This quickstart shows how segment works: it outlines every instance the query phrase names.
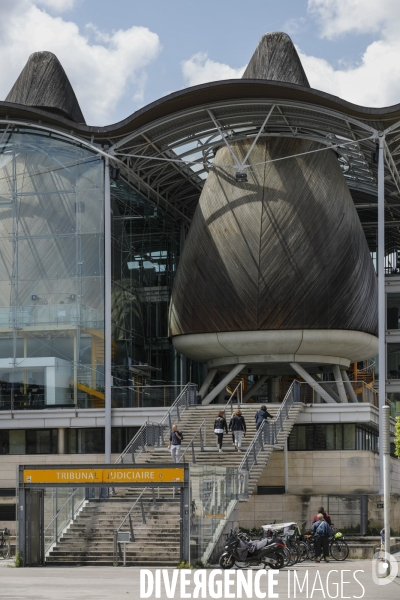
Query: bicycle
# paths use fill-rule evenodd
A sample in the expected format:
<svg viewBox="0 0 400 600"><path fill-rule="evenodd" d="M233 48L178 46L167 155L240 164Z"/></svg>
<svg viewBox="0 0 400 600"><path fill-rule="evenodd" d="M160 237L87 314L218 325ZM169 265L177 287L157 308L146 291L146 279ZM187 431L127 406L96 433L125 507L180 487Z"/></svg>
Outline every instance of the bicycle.
<svg viewBox="0 0 400 600"><path fill-rule="evenodd" d="M334 534L329 543L329 554L333 559L338 561L342 561L346 560L349 554L349 548L345 540L344 541L344 536L341 532L337 532L333 525L332 527ZM308 558L312 561L316 560L314 541L312 534L307 536L305 536L308 547Z"/></svg>
<svg viewBox="0 0 400 600"><path fill-rule="evenodd" d="M329 547L332 558L338 561L345 561L349 554L349 547L344 539L344 535L340 532L336 532L336 530L332 528L334 533L334 535L330 542L330 546Z"/></svg>
<svg viewBox="0 0 400 600"><path fill-rule="evenodd" d="M9 558L10 554L9 539L9 532L7 528L3 529L5 530L0 530L0 557L4 559L5 559Z"/></svg>

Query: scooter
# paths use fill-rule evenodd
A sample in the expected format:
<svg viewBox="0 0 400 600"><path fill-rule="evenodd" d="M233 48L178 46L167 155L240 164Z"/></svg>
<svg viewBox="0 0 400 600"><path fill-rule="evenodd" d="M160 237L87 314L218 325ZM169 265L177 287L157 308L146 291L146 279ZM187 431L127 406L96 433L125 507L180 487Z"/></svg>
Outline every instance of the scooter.
<svg viewBox="0 0 400 600"><path fill-rule="evenodd" d="M245 533L232 530L231 531L224 545L224 551L219 560L219 566L223 569L231 569L235 564L241 568L245 567L263 565L265 569L267 567L278 570L284 567L284 549L286 545L282 539L276 536L259 540L251 540Z"/></svg>

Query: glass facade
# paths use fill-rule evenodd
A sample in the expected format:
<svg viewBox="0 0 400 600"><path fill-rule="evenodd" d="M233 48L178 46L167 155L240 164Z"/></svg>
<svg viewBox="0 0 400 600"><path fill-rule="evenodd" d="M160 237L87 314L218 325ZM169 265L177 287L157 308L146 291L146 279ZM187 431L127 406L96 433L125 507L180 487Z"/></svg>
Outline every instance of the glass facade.
<svg viewBox="0 0 400 600"><path fill-rule="evenodd" d="M85 407L104 400L104 249L104 165L99 156L78 144L54 133L15 126L0 130L0 408L5 409L19 409L76 405Z"/></svg>
<svg viewBox="0 0 400 600"><path fill-rule="evenodd" d="M396 380L400 379L400 343L387 343L387 378Z"/></svg>
<svg viewBox="0 0 400 600"><path fill-rule="evenodd" d="M399 324L400 320L400 293L387 293L387 330L397 330L400 328Z"/></svg>
<svg viewBox="0 0 400 600"><path fill-rule="evenodd" d="M104 163L101 157L75 140L43 130L13 126L0 131L0 410L20 410L63 407L104 408L104 285ZM111 312L112 330L111 349L113 382L112 403L113 407L169 406L180 392L177 386L188 379L200 384L203 373L202 366L177 355L168 336L168 309L174 279L184 238L181 222L122 179L111 180L112 271ZM143 390L152 385L153 397Z"/></svg>
<svg viewBox="0 0 400 600"><path fill-rule="evenodd" d="M368 450L374 452L378 452L378 430L366 425L356 424L323 424L295 425L290 434L288 442L288 448L290 451L315 450Z"/></svg>
<svg viewBox="0 0 400 600"><path fill-rule="evenodd" d="M175 382L178 378L177 363L172 346L168 339L168 309L171 290L179 256L180 242L180 224L159 207L145 199L122 179L111 181L112 224L112 362L114 390L114 400L131 404L132 400L124 389L133 382L139 385L149 381L153 384L166 384Z"/></svg>
<svg viewBox="0 0 400 600"><path fill-rule="evenodd" d="M36 429L0 430L0 454L6 455L11 454L57 454L58 448L58 429ZM65 454L102 454L105 450L105 435L104 428L73 428L65 430L66 438L66 443ZM126 447L129 442L135 435L140 427L113 427L111 435L111 449L112 453L117 454L121 453Z"/></svg>
<svg viewBox="0 0 400 600"><path fill-rule="evenodd" d="M120 179L111 182L112 230L112 346L113 406L131 406L170 405L180 391L175 388L184 370L190 381L198 382L200 377L200 365L178 357L168 337L168 311L173 282L179 259L183 236L181 223L171 214L142 195L125 181ZM145 389L148 385L157 386L151 390L151 398Z"/></svg>

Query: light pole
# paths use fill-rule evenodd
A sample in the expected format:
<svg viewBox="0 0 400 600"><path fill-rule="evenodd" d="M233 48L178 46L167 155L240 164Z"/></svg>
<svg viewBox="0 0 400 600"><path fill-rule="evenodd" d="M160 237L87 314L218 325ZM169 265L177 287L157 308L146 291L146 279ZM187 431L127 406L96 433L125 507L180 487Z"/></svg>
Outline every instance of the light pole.
<svg viewBox="0 0 400 600"><path fill-rule="evenodd" d="M382 435L382 429L383 407L385 407L386 387L386 345L385 341L386 321L385 290L385 236L384 193L384 143L385 137L383 132L379 132L378 137L379 142L378 165L378 249L377 260L378 282L378 320L379 356L378 360L379 370L379 423L380 435ZM379 444L380 483L380 493L382 493L384 485L383 466L383 453L382 444Z"/></svg>
<svg viewBox="0 0 400 600"><path fill-rule="evenodd" d="M385 540L385 553L390 554L390 514L391 510L390 497L390 407L385 405L382 409L381 443L383 454L384 482L384 518ZM386 575L389 575L390 571L390 561L387 561L387 570Z"/></svg>

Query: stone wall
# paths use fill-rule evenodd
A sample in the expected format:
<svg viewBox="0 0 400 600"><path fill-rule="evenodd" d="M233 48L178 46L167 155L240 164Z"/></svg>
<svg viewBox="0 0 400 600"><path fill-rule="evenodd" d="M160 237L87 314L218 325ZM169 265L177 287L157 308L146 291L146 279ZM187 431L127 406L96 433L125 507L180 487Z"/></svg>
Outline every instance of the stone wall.
<svg viewBox="0 0 400 600"><path fill-rule="evenodd" d="M379 459L378 455L368 451L294 451L288 453L289 475L289 483L288 492L292 494L304 495L335 494L375 494L379 492ZM263 486L284 486L284 457L283 452L274 452L260 477L258 485ZM391 471L392 493L400 493L400 460L391 459Z"/></svg>
<svg viewBox="0 0 400 600"><path fill-rule="evenodd" d="M282 495L257 495L253 494L247 502L240 502L234 515L235 525L250 529L254 527L258 528L266 524L288 522L292 521L301 524L306 521L306 530L310 529L312 519L321 505L328 509L328 495L295 495L290 493ZM374 528L378 532L383 528L384 516L384 508L378 508L378 504L383 504L383 495L368 495L368 528ZM348 502L350 516L342 515L338 524L341 528L346 525L358 526L360 522L358 511L358 499L355 495L352 507L352 497L346 497L344 505ZM391 494L391 524L392 534L400 535L400 494ZM336 520L334 514L332 519Z"/></svg>

